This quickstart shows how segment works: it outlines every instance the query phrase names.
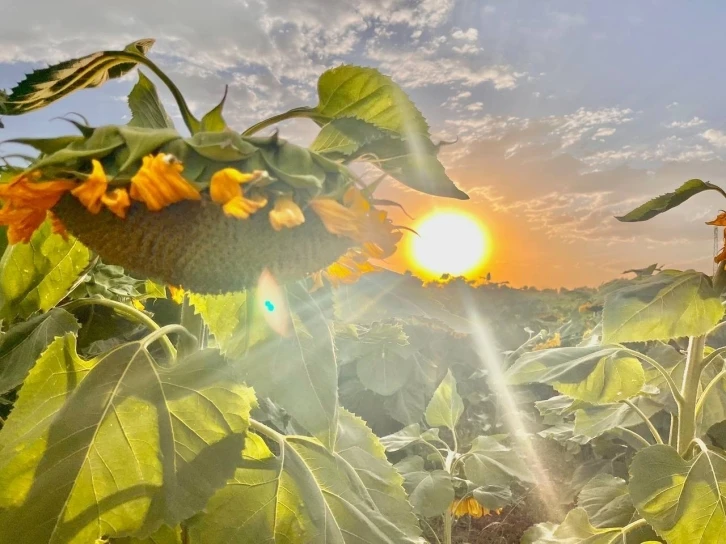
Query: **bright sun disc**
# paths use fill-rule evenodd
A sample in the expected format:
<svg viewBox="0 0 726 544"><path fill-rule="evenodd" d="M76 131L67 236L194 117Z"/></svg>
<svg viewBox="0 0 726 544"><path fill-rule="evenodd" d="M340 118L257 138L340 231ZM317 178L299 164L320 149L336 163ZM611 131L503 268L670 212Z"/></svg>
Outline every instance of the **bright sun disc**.
<svg viewBox="0 0 726 544"><path fill-rule="evenodd" d="M486 233L482 225L472 217L459 212L438 212L424 219L414 228L420 236L412 236L412 256L418 266L430 274L440 275L446 273L456 276L463 276L476 270L484 264L488 253L489 245Z"/></svg>

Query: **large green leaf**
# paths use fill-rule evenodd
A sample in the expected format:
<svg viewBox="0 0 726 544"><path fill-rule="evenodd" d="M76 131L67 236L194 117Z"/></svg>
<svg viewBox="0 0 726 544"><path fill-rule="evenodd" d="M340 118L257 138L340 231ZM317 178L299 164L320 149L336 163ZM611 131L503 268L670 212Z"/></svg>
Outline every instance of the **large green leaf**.
<svg viewBox="0 0 726 544"><path fill-rule="evenodd" d="M622 527L606 528L596 528L591 524L586 511L581 508L575 508L569 512L562 523L558 525L549 522L536 525L529 529L522 537L521 544L624 544L626 537Z"/></svg>
<svg viewBox="0 0 726 544"><path fill-rule="evenodd" d="M47 221L33 235L29 244L18 244L8 247L0 260L0 317L7 320L24 319L37 311L48 311L64 298L68 291L88 264L90 256L88 248L72 237L66 241L60 235L52 234L50 225Z"/></svg>
<svg viewBox="0 0 726 544"><path fill-rule="evenodd" d="M605 297L603 313L603 343L640 342L654 340L665 340L689 336L698 336L706 333L724 316L724 310L720 298L713 288L709 277L702 273L693 271L665 270L656 275L640 279L632 284L609 294Z"/></svg>
<svg viewBox="0 0 726 544"><path fill-rule="evenodd" d="M378 543L424 544L402 487L402 478L386 460L381 445L360 419L342 410L335 448L331 452L314 439L296 436L278 437L279 452L276 457L259 437L251 435L246 444L242 463L232 480L209 501L204 514L197 515L190 523L191 543L216 544L235 542L275 543L284 542L291 544L325 542L329 544Z"/></svg>
<svg viewBox="0 0 726 544"><path fill-rule="evenodd" d="M391 434L380 439L387 452L394 452L398 451L423 440L422 435L422 431L419 424L415 423L408 426L395 433Z"/></svg>
<svg viewBox="0 0 726 544"><path fill-rule="evenodd" d="M428 425L432 427L446 427L453 431L464 410L463 402L457 391L457 385L454 377L449 369L446 375L437 388L425 411L425 418Z"/></svg>
<svg viewBox="0 0 726 544"><path fill-rule="evenodd" d="M387 396L393 395L407 384L416 364L414 358L401 356L395 349L388 349L384 348L371 353L366 357L359 359L356 364L357 375L363 385L368 389L380 395Z"/></svg>
<svg viewBox="0 0 726 544"><path fill-rule="evenodd" d="M676 207L690 198L706 190L715 190L726 196L721 188L709 182L704 182L698 179L692 179L686 182L673 192L659 196L645 203L623 216L616 217L619 221L626 222L634 222L645 221Z"/></svg>
<svg viewBox="0 0 726 544"><path fill-rule="evenodd" d="M621 348L606 346L589 346L560 348L536 351L523 355L506 371L505 376L510 385L519 385L533 383L547 383L563 394L576 399L596 404L610 403L633 397L639 393L645 381L644 369L637 359L623 354Z"/></svg>
<svg viewBox="0 0 726 544"><path fill-rule="evenodd" d="M437 157L438 148L430 140L428 125L421 114L402 89L389 78L372 68L344 65L324 72L318 82L319 104L306 114L323 127L319 135L310 148L330 158L351 160L369 155L372 162L404 184L428 194L464 199L469 199L447 176Z"/></svg>
<svg viewBox="0 0 726 544"><path fill-rule="evenodd" d="M172 528L168 526L163 526L153 534L148 537L141 539L130 537L115 539L110 539L110 544L184 544L182 540L181 530L179 527L175 528Z"/></svg>
<svg viewBox="0 0 726 544"><path fill-rule="evenodd" d="M236 362L246 381L259 395L267 397L287 411L306 430L328 447L333 447L337 425L338 379L336 360L331 332L327 321L317 305L302 285L288 285L272 312L271 320L286 323L287 334L277 332L261 318L254 319L253 327L264 327L264 334L260 334L246 355Z"/></svg>
<svg viewBox="0 0 726 544"><path fill-rule="evenodd" d="M574 434L592 439L596 438L619 427L629 428L637 426L643 423L642 418L627 404L618 403L590 406L579 408L575 412ZM639 397L633 400L634 404L643 411L647 417L651 417L663 409L663 405L646 397Z"/></svg>
<svg viewBox="0 0 726 544"><path fill-rule="evenodd" d="M238 357L244 354L246 343L247 334L249 330L246 323L248 298L247 292L237 292L219 295L202 295L190 293L189 299L197 314L201 315L221 352L233 357Z"/></svg>
<svg viewBox="0 0 726 544"><path fill-rule="evenodd" d="M105 51L91 54L81 58L67 61L32 72L12 90L4 106L4 115L18 115L44 107L80 89L96 87L111 79L119 78L134 68L139 62L119 55L117 51ZM144 56L154 43L154 39L144 39L133 42L124 48L124 52Z"/></svg>
<svg viewBox="0 0 726 544"><path fill-rule="evenodd" d="M726 459L722 454L711 450L699 452L695 457L687 461L680 456L675 449L667 445L654 445L637 453L630 467L630 493L637 510L662 537L670 544L722 544L726 542Z"/></svg>
<svg viewBox="0 0 726 544"><path fill-rule="evenodd" d="M75 336L68 335L56 339L36 363L20 392L18 401L0 434L0 540L2 544L86 544L104 536L150 536L162 523L172 526L201 510L213 493L231 477L237 465L254 396L216 352L201 351L169 367L159 367L141 342L128 343L89 361L77 357Z"/></svg>
<svg viewBox="0 0 726 544"><path fill-rule="evenodd" d="M173 129L174 125L171 119L166 112L160 100L154 83L145 75L139 69L138 74L138 81L128 96L128 101L129 107L132 113L132 119L128 125L149 128L154 128L158 129L169 128Z"/></svg>
<svg viewBox="0 0 726 544"><path fill-rule="evenodd" d="M466 477L479 486L507 486L516 481L523 482L534 482L535 478L529 469L526 460L517 452L490 436L479 436L473 442L469 451L464 456L464 466Z"/></svg>
<svg viewBox="0 0 726 544"><path fill-rule="evenodd" d="M409 495L409 499L416 513L427 518L438 516L442 514L449 508L455 497L452 478L451 474L443 470L425 471L421 465L421 470L404 473L404 485Z"/></svg>
<svg viewBox="0 0 726 544"><path fill-rule="evenodd" d="M631 522L635 511L628 489L628 484L622 479L609 474L599 474L587 483L579 494L577 504L587 512L589 519L593 526L601 528L612 527L622 527Z"/></svg>
<svg viewBox="0 0 726 544"><path fill-rule="evenodd" d="M71 314L59 308L54 308L48 312L19 323L9 329L7 333L0 337L0 395L7 392L21 384L37 359L56 337L71 333L78 332L79 324Z"/></svg>

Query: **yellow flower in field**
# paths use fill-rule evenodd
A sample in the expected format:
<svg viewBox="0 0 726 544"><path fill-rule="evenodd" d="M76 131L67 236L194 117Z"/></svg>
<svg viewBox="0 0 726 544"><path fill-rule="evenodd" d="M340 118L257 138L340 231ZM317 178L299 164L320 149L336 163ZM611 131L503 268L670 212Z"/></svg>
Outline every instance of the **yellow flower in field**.
<svg viewBox="0 0 726 544"><path fill-rule="evenodd" d="M4 203L0 213L0 225L8 226L8 240L10 244L27 243L36 229L44 222L50 209L57 204L63 194L74 188L76 184L70 181L31 182L26 175L20 175L9 183L0 185L0 199Z"/></svg>
<svg viewBox="0 0 726 544"><path fill-rule="evenodd" d="M455 518L459 518L468 515L474 518L480 518L488 515L492 512L480 504L472 497L454 501L450 506L449 511ZM494 513L499 514L502 510L498 509Z"/></svg>
<svg viewBox="0 0 726 544"><path fill-rule="evenodd" d="M99 213L102 207L102 199L105 194L108 187L108 181L100 161L94 159L92 162L92 172L85 181L73 189L71 192L91 213L95 214Z"/></svg>
<svg viewBox="0 0 726 544"><path fill-rule="evenodd" d="M275 231L280 231L284 228L293 228L305 223L305 218L303 213L299 206L293 201L291 195L283 195L276 198L274 207L269 213L270 224Z"/></svg>
<svg viewBox="0 0 726 544"><path fill-rule="evenodd" d="M154 156L149 155L143 158L142 166L131 180L130 198L143 202L150 211L158 211L167 206L183 200L200 200L201 196L198 190L180 175L184 166L172 155L160 153Z"/></svg>
<svg viewBox="0 0 726 544"><path fill-rule="evenodd" d="M130 198L128 192L125 188L119 188L105 194L101 198L102 203L113 213L120 218L125 219L127 211L130 206Z"/></svg>
<svg viewBox="0 0 726 544"><path fill-rule="evenodd" d="M552 337L544 342L537 344L533 349L533 351L538 351L553 348L560 347L561 343L561 337L559 332L556 332Z"/></svg>

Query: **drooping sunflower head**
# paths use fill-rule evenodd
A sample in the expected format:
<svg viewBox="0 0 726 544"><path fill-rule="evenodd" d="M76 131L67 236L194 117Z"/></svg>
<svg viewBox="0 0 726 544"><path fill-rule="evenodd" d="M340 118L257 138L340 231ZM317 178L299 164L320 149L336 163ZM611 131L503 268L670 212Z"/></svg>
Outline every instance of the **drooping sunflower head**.
<svg viewBox="0 0 726 544"><path fill-rule="evenodd" d="M0 186L0 198L4 203L0 216L0 223L9 225L11 242L26 242L49 214L57 231L66 230L99 254L105 262L122 266L131 272L200 293L217 293L240 290L254 286L265 268L281 283L315 274L316 282L325 276L334 283L347 282L376 269L367 258L381 258L391 253L400 235L383 212L377 210L354 184L355 179L339 169L330 180L326 174L319 192L298 189L270 175L268 169L255 168L242 171L229 165L192 180L185 178L185 164L173 154L159 151L143 157L138 168L123 175L109 176L100 160L93 159L85 178L39 181L47 177L42 168L22 174L8 184ZM322 194L322 187L333 188L333 193ZM280 145L275 138L266 145Z"/></svg>

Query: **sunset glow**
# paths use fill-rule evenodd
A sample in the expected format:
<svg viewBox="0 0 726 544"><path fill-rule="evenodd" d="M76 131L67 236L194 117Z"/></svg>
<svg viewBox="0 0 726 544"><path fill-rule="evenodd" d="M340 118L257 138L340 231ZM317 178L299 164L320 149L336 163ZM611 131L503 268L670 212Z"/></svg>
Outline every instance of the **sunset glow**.
<svg viewBox="0 0 726 544"><path fill-rule="evenodd" d="M486 262L491 246L487 233L483 225L472 216L456 211L437 212L424 218L414 227L418 235L410 237L409 256L416 271L421 275L428 277L437 277L446 273L456 276L470 276L480 271Z"/></svg>

